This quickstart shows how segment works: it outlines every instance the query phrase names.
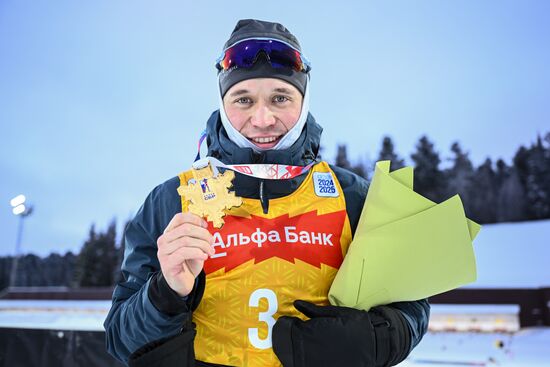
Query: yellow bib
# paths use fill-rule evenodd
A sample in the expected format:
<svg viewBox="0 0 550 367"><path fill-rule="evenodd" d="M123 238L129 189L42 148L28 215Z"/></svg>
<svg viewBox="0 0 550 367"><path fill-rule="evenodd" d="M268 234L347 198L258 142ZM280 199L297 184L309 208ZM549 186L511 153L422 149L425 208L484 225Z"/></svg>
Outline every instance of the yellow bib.
<svg viewBox="0 0 550 367"><path fill-rule="evenodd" d="M272 328L277 318L282 315L306 318L293 307L293 300L302 299L319 305L328 304L328 291L351 241L351 231L342 190L336 176L326 162L320 162L310 169L307 177L296 191L285 197L269 200L269 214L263 214L260 200L244 198L241 206L227 211L222 229L216 229L209 225L210 232L214 235L216 254L205 261L206 286L203 298L198 308L193 314L193 320L197 325L195 348L196 358L202 361L233 366L267 367L281 365L272 348L271 339ZM179 175L181 184L186 184L193 177L190 170ZM182 197L182 210L187 212L187 203Z"/></svg>

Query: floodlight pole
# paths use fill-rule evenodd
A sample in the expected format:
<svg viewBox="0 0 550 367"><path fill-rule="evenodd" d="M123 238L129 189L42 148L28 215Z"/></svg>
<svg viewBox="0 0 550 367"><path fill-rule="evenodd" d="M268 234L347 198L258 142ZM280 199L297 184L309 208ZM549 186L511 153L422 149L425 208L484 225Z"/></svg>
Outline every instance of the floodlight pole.
<svg viewBox="0 0 550 367"><path fill-rule="evenodd" d="M20 217L19 219L18 230L16 240L16 244L14 257L11 268L10 275L10 280L9 287L16 287L16 281L18 262L21 248L21 244L23 231L24 219L32 213L33 208L31 207L26 208L24 212L18 215Z"/></svg>

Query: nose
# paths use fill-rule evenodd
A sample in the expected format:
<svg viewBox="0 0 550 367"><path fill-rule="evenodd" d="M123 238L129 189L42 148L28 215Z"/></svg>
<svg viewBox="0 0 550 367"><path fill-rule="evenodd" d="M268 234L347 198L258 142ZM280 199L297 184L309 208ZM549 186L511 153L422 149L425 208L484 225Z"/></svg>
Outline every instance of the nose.
<svg viewBox="0 0 550 367"><path fill-rule="evenodd" d="M258 102L251 118L251 124L258 127L268 127L275 124L276 120L273 112L268 105L262 102Z"/></svg>

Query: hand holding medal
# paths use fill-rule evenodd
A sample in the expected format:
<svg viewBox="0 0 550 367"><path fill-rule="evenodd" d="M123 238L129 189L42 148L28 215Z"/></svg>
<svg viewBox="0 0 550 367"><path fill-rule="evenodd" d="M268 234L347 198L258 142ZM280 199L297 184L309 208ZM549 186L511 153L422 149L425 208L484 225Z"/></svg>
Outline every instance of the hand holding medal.
<svg viewBox="0 0 550 367"><path fill-rule="evenodd" d="M165 229L163 234L158 238L157 243L158 250L157 252L162 274L169 286L173 290L181 296L185 296L189 294L193 288L195 283L195 279L199 274L203 268L204 262L208 257L214 255L215 251L212 246L213 242L213 235L208 231L206 221L191 213L177 213L171 220Z"/></svg>

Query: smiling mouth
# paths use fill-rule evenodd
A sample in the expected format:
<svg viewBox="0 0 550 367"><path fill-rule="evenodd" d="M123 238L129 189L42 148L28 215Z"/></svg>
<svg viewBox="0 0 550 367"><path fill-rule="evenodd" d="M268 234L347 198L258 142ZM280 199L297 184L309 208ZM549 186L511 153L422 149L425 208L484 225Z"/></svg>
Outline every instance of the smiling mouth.
<svg viewBox="0 0 550 367"><path fill-rule="evenodd" d="M279 141L282 136L283 135L278 135L280 136L265 137L247 138L254 143L259 144L270 144Z"/></svg>

